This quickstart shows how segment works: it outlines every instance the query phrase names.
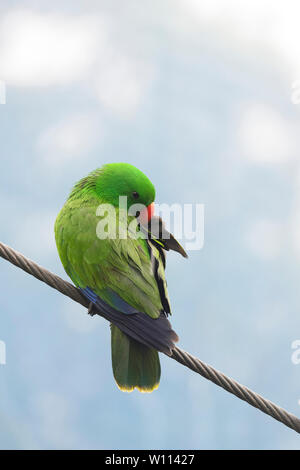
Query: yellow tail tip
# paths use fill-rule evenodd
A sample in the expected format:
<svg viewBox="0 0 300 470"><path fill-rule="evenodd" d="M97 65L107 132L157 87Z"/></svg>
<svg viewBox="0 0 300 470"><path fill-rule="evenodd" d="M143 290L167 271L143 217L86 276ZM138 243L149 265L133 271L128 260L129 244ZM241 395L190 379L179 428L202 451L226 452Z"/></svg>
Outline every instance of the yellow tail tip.
<svg viewBox="0 0 300 470"><path fill-rule="evenodd" d="M132 386L120 385L116 382L118 388L123 392L131 393L132 392L136 389L140 392L143 393L152 393L153 391L158 389L159 385L159 383L158 383L151 387L143 387L136 385L137 386Z"/></svg>

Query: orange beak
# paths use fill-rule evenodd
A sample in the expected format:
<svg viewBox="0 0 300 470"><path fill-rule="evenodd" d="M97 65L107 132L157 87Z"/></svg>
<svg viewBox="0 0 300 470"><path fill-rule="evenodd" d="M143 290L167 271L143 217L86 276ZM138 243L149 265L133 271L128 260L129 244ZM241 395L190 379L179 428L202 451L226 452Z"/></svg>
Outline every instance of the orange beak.
<svg viewBox="0 0 300 470"><path fill-rule="evenodd" d="M139 219L140 222L145 225L151 219L154 214L155 207L154 202L150 204L150 205L146 207L140 212Z"/></svg>

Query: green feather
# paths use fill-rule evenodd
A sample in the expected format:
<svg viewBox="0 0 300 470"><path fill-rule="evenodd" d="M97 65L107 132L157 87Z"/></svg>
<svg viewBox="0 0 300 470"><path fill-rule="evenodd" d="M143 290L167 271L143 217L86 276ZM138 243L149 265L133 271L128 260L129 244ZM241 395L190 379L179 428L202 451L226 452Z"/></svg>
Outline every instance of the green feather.
<svg viewBox="0 0 300 470"><path fill-rule="evenodd" d="M151 392L157 388L159 384L161 371L158 352L145 346L130 338L121 331L115 326L111 324L111 340L112 364L114 377L119 388L123 391L131 392L136 388L141 392Z"/></svg>

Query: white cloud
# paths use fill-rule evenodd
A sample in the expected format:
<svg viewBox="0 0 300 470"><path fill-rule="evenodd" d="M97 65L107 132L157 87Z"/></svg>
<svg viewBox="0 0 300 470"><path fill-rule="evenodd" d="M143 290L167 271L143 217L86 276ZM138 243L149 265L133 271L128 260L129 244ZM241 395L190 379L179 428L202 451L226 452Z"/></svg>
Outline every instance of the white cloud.
<svg viewBox="0 0 300 470"><path fill-rule="evenodd" d="M51 14L42 14L28 10L12 10L3 17L0 23L0 54L1 58L0 67L0 77L7 81L8 85L27 86L44 86L68 83L85 77L89 72L96 59L98 53L105 47L106 37L105 24L87 16L68 17Z"/></svg>
<svg viewBox="0 0 300 470"><path fill-rule="evenodd" d="M124 53L116 35L112 35L109 24L109 20L99 15L88 15L68 16L60 14L50 14L40 13L28 10L10 10L0 21L0 78L6 81L8 86L39 87L68 84L75 81L79 81L94 92L102 105L114 113L126 118L132 116L140 104L150 82L153 78L153 72L151 67L134 59L130 54Z"/></svg>
<svg viewBox="0 0 300 470"><path fill-rule="evenodd" d="M276 109L262 104L250 104L244 109L238 117L239 122L237 132L238 142L240 146L240 150L245 157L256 163L268 164L285 162L290 159L293 153L294 129L293 125L284 120Z"/></svg>
<svg viewBox="0 0 300 470"><path fill-rule="evenodd" d="M200 2L197 0L181 0L184 8L192 14L198 21L205 22L222 23L226 30L237 33L246 37L250 37L254 32L263 36L268 26L266 23L266 13L270 22L274 21L277 16L277 9L274 0L255 0L249 2L238 0L229 0L225 3L221 0L205 0Z"/></svg>
<svg viewBox="0 0 300 470"><path fill-rule="evenodd" d="M269 260L277 258L280 254L281 246L282 246L283 234L282 226L278 223L270 220L263 219L255 222L250 226L249 226L245 235L245 242L249 250L255 255L260 258L265 260Z"/></svg>
<svg viewBox="0 0 300 470"><path fill-rule="evenodd" d="M77 158L82 157L82 154L87 154L92 148L96 142L102 139L103 135L103 131L102 126L97 117L92 114L74 114L46 129L38 138L37 144L37 148L43 160L48 166L56 168L61 165L65 165Z"/></svg>
<svg viewBox="0 0 300 470"><path fill-rule="evenodd" d="M283 70L295 79L300 70L300 57L299 52L300 32L299 25L300 5L298 0L255 0L249 2L238 0L202 0L179 0L179 5L189 16L190 20L200 23L206 28L216 31L227 41L234 41L235 46L242 48L244 53L246 42L257 47L265 46L272 49L284 63Z"/></svg>
<svg viewBox="0 0 300 470"><path fill-rule="evenodd" d="M153 79L153 71L142 63L137 62L125 57L114 54L114 55L103 58L100 65L98 74L95 79L95 85L96 93L101 103L114 112L121 116L130 116L136 111L141 101L149 82Z"/></svg>

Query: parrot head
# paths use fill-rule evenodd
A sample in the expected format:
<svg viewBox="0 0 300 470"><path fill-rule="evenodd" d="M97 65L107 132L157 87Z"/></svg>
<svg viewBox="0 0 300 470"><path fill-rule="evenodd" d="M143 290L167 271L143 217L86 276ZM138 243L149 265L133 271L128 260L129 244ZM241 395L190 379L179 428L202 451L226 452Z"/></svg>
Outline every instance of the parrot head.
<svg viewBox="0 0 300 470"><path fill-rule="evenodd" d="M144 223L151 219L154 212L154 208L155 190L154 186L144 173L132 165L125 163L111 163L103 166L100 170L95 183L95 188L96 192L101 199L103 201L117 207L119 206L119 196L127 196L127 207L128 209L136 203L145 207L139 212L139 220Z"/></svg>
<svg viewBox="0 0 300 470"><path fill-rule="evenodd" d="M96 197L99 201L99 203L110 204L118 209L120 203L119 196L126 196L127 200L127 211L132 206L138 204L142 210L137 209L136 216L142 224L146 224L152 218L154 211L155 188L151 182L144 173L132 165L127 163L109 163L93 171L87 176L80 180L74 187L69 197L70 200L77 199L84 200Z"/></svg>

